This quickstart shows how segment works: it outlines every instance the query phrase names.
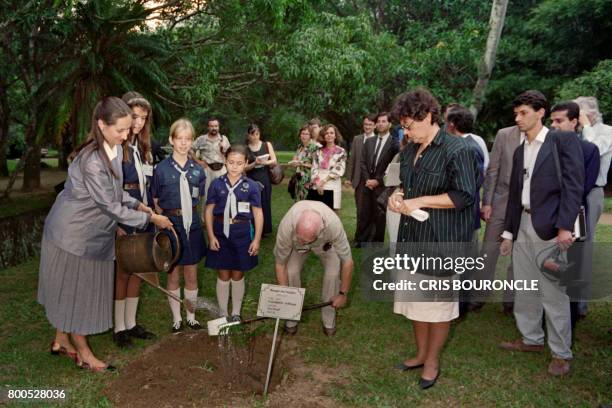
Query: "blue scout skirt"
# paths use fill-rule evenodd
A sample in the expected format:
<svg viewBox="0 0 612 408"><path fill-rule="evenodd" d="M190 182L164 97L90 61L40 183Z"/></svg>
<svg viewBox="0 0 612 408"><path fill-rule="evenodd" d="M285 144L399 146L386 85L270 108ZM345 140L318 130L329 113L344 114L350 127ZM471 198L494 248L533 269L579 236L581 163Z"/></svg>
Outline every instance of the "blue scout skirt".
<svg viewBox="0 0 612 408"><path fill-rule="evenodd" d="M188 240L183 224L182 217L178 216L168 216L179 237L181 245L181 253L177 265L193 265L198 263L206 254L206 245L201 224L197 221L195 219L200 214L194 213L194 224L197 222L195 226L192 224Z"/></svg>
<svg viewBox="0 0 612 408"><path fill-rule="evenodd" d="M220 248L218 251L209 250L206 258L205 266L214 269L245 271L253 269L258 263L258 256L250 256L247 252L252 241L251 234L251 223L247 222L241 223L231 224L230 229L229 240L223 233L223 226L222 222L215 220L213 224L213 230L216 237L219 242Z"/></svg>

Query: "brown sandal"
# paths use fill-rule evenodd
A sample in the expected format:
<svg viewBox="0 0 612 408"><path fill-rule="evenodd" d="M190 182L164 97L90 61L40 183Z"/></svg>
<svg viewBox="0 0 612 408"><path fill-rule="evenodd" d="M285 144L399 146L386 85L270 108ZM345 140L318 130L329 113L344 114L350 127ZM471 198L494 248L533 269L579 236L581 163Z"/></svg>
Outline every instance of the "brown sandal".
<svg viewBox="0 0 612 408"><path fill-rule="evenodd" d="M69 352L65 347L54 341L53 340L50 346L50 353L51 355L60 356L65 356L69 358L75 362L77 362L77 353L75 352ZM58 350L57 348L56 350L55 346L59 346Z"/></svg>
<svg viewBox="0 0 612 408"><path fill-rule="evenodd" d="M107 365L103 367L94 367L92 366L88 363L81 361L80 361L77 356L76 364L78 368L95 372L103 373L106 372L112 372L116 371L116 367L111 365Z"/></svg>

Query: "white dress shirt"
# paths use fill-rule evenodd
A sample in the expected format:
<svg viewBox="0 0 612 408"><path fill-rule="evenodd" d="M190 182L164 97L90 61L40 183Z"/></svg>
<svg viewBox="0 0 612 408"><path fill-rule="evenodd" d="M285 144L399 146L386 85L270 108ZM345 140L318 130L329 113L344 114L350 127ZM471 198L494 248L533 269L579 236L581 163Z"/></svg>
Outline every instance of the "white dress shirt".
<svg viewBox="0 0 612 408"><path fill-rule="evenodd" d="M594 144L598 147L600 155L600 167L598 177L596 181L596 185L603 188L607 183L607 177L612 157L612 126L609 126L602 123L598 123L592 126L585 126L582 131L582 134L585 140Z"/></svg>
<svg viewBox="0 0 612 408"><path fill-rule="evenodd" d="M531 179L538 154L540 149L545 141L549 129L544 125L533 141L529 142L524 132L521 132L520 137L520 143L524 143L523 160L523 174L524 180L521 195L521 203L524 208L530 209L530 201ZM502 239L513 240L513 234L509 231L505 231L501 235Z"/></svg>
<svg viewBox="0 0 612 408"><path fill-rule="evenodd" d="M387 133L383 135L379 135L379 140L376 141L375 150L374 149L375 153L377 148L378 148L378 153L375 159L375 166L376 166L380 156L383 148L387 140L391 133ZM379 146L380 143L380 148Z"/></svg>
<svg viewBox="0 0 612 408"><path fill-rule="evenodd" d="M462 135L463 138L468 138L466 137L471 136L476 143L478 144L482 151L484 160L483 163L484 169L483 169L485 172L489 164L489 154L486 143L483 138L475 134L469 133L467 133Z"/></svg>

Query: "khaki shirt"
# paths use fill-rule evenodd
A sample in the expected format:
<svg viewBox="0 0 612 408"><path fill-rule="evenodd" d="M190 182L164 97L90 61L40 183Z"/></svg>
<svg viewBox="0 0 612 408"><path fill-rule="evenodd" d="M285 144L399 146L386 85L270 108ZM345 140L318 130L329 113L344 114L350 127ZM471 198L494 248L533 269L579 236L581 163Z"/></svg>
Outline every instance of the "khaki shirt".
<svg viewBox="0 0 612 408"><path fill-rule="evenodd" d="M216 138L210 139L207 134L203 134L196 139L192 145L192 149L196 152L196 158L205 162L208 164L217 163L225 163L224 153L230 148L230 143L226 136L218 134Z"/></svg>
<svg viewBox="0 0 612 408"><path fill-rule="evenodd" d="M352 260L352 256L349 243L341 222L337 214L326 205L317 201L313 201L304 200L298 202L291 207L282 219L278 228L276 243L274 249L274 255L278 264L287 264L292 251L304 252L309 251L314 248L324 248L327 244L331 245L339 256L342 262ZM301 245L297 240L295 233L297 222L302 212L307 209L312 210L320 214L322 219L322 226L316 241L307 245Z"/></svg>

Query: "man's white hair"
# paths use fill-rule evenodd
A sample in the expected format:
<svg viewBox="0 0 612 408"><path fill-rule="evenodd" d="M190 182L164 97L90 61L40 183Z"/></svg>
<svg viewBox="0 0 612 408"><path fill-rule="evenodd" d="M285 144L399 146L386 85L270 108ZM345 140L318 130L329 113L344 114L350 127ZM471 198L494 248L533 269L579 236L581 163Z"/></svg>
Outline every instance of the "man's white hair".
<svg viewBox="0 0 612 408"><path fill-rule="evenodd" d="M597 98L590 96L580 96L573 101L578 104L580 108L580 111L585 113L593 123L593 125L599 123L603 121L601 112L599 110L598 102Z"/></svg>

